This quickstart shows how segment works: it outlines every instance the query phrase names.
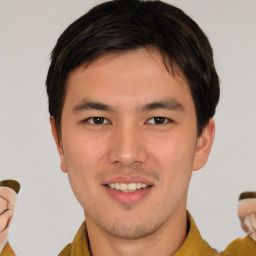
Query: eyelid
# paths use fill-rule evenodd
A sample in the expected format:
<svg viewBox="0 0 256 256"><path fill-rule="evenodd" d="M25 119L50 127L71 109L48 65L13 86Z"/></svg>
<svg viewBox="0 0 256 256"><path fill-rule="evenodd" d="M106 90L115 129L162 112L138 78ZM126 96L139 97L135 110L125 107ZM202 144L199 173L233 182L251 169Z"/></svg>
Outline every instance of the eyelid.
<svg viewBox="0 0 256 256"><path fill-rule="evenodd" d="M110 122L107 118L99 116L92 116L94 117L90 117L82 121L82 123L89 123L89 124L98 126L99 125L103 125L110 124ZM100 118L104 119L104 122L100 124L96 124L92 122L89 121L94 119L95 118ZM105 122L106 121L108 122Z"/></svg>
<svg viewBox="0 0 256 256"><path fill-rule="evenodd" d="M100 116L94 116L87 118L81 121L83 123L90 123L88 124L98 126L102 125L106 125L112 123L107 118ZM171 123L173 123L173 120L169 118L162 116L155 116L146 120L145 124L156 125L165 125ZM94 118L101 118L103 119L103 123L94 123ZM156 123L154 119L155 119L158 118L164 119L164 122L162 123ZM153 120L153 122L150 121Z"/></svg>
<svg viewBox="0 0 256 256"><path fill-rule="evenodd" d="M165 125L169 123L172 123L174 121L171 119L166 117L160 116L154 116L156 117L152 117L148 119L147 119L146 123L148 123L154 125ZM154 119L156 118L164 118L165 120L165 122L160 124L154 123L150 123L149 120Z"/></svg>

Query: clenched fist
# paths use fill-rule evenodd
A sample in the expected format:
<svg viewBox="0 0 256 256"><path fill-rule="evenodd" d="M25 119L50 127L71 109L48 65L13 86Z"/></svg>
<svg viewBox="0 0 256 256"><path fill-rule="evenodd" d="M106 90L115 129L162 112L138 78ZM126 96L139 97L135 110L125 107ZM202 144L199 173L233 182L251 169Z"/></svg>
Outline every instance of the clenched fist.
<svg viewBox="0 0 256 256"><path fill-rule="evenodd" d="M239 200L240 201L238 209L238 213L241 223L241 225L243 229L250 237L256 241L256 192L245 192L240 195Z"/></svg>
<svg viewBox="0 0 256 256"><path fill-rule="evenodd" d="M17 195L18 191L19 193L20 186L18 182L13 180L6 180L4 181L0 181L0 252L2 251L5 246L7 239L8 228L10 224L11 220L13 216L15 206Z"/></svg>

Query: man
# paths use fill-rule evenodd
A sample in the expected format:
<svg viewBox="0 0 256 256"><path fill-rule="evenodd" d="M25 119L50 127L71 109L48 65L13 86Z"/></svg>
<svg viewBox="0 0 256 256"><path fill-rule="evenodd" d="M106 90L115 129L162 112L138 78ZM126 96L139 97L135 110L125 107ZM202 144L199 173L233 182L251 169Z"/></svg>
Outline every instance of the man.
<svg viewBox="0 0 256 256"><path fill-rule="evenodd" d="M176 255L219 255L201 237L192 218L186 210L188 187L192 172L203 167L209 155L214 137L215 126L213 118L219 98L219 80L214 66L212 50L207 38L195 22L176 7L157 1L148 1L124 0L107 2L97 6L68 27L60 37L52 53L52 59L47 78L47 88L51 127L61 160L61 170L67 173L73 190L84 211L86 219L73 241L59 255L67 255ZM222 255L253 255L256 251L255 241L248 237L235 241Z"/></svg>

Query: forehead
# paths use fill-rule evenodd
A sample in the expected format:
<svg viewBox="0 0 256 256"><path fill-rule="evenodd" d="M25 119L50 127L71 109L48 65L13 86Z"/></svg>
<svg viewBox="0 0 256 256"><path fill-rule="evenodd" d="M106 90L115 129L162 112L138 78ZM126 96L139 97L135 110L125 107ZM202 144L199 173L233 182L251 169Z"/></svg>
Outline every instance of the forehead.
<svg viewBox="0 0 256 256"><path fill-rule="evenodd" d="M148 76L155 73L161 73L167 74L180 80L186 80L186 79L179 68L175 62L171 62L167 56L161 53L156 49L152 47L150 48L141 47L136 49L114 52L108 52L102 55L89 63L86 63L77 68L86 69L97 69L98 72L103 72L101 71L107 67L116 71L125 69L124 76L134 76L138 77L143 76L146 72ZM139 69L129 69L133 66L139 66ZM118 73L119 77L124 73ZM149 73L149 68L151 69L152 73Z"/></svg>
<svg viewBox="0 0 256 256"><path fill-rule="evenodd" d="M183 97L183 100L188 100L192 101L189 88L185 78L177 68L175 68L173 73L172 70L168 70L161 54L155 50L147 50L143 48L135 50L118 53L110 53L100 57L88 65L84 65L77 68L70 73L67 82L66 98L75 98L79 99L91 97L96 100L102 100L107 97L111 97L111 99L114 103L114 100L128 103L129 99L133 101L137 98L138 102L149 101L155 97L165 98L180 95L180 97L187 95L187 97Z"/></svg>

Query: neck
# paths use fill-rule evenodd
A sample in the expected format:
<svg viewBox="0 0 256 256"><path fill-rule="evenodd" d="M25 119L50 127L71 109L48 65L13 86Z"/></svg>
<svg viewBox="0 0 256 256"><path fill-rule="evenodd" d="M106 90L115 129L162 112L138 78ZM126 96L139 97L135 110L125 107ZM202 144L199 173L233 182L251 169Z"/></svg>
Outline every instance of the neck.
<svg viewBox="0 0 256 256"><path fill-rule="evenodd" d="M89 218L87 218L87 226L92 256L132 256L136 255L145 256L154 256L156 255L167 256L173 255L181 246L186 238L187 232L187 224L186 213L184 210L182 214L180 213L170 217L164 225L157 231L153 234L144 238L131 240L128 240L117 238L105 233L106 232L102 230Z"/></svg>

